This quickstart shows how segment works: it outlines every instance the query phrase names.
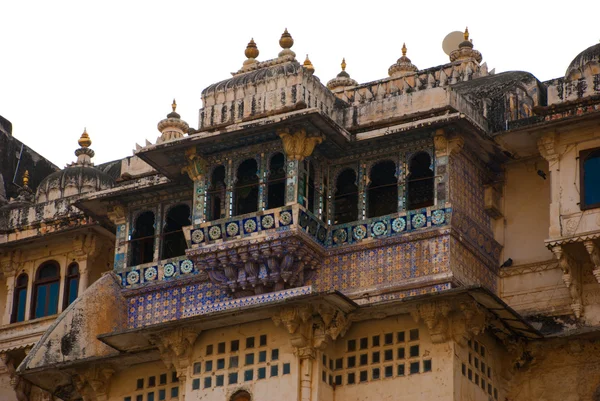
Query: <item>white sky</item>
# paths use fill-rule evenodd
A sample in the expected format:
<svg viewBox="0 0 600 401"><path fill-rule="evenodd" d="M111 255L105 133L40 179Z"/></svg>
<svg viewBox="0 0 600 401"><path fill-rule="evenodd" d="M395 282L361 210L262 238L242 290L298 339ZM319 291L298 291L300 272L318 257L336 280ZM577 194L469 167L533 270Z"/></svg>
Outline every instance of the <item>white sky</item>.
<svg viewBox="0 0 600 401"><path fill-rule="evenodd" d="M225 79L241 67L247 42L253 36L260 51L259 61L274 58L280 50L278 40L286 26L295 40L293 49L302 63L307 52L323 84L340 72L340 58L346 57L349 74L360 83L387 77L387 68L401 55L402 42L406 41L409 59L421 69L449 62L440 45L447 33L468 27L476 49L483 53L483 61L498 72L513 70L529 71L542 81L562 76L571 60L582 50L597 43L600 38L597 19L600 14L600 1L588 0L571 3L552 1L513 0L493 1L325 1L132 1L46 1L3 0L0 4L0 114L13 122L13 135L61 167L75 159L76 142L85 126L92 138L96 164L130 155L136 142L143 145L146 138L153 142L159 134L155 126L170 110L172 99L177 99L179 113L193 128L197 127L201 90L212 83Z"/></svg>

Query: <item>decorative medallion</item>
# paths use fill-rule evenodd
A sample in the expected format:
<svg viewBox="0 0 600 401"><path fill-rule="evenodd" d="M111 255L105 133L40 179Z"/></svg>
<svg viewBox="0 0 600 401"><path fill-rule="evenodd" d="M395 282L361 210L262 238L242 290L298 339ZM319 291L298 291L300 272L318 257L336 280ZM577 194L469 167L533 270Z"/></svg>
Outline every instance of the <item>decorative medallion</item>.
<svg viewBox="0 0 600 401"><path fill-rule="evenodd" d="M347 239L347 233L346 229L340 228L335 231L333 235L333 239L336 244L340 244L345 242Z"/></svg>
<svg viewBox="0 0 600 401"><path fill-rule="evenodd" d="M164 277L168 278L171 277L175 274L175 266L173 263L169 263L165 265L164 266Z"/></svg>
<svg viewBox="0 0 600 401"><path fill-rule="evenodd" d="M316 235L318 226L318 223L314 220L312 220L309 224L308 228L308 232L312 235Z"/></svg>
<svg viewBox="0 0 600 401"><path fill-rule="evenodd" d="M140 276L138 272L139 271L132 271L127 274L127 283L130 285L136 284L139 282Z"/></svg>
<svg viewBox="0 0 600 401"><path fill-rule="evenodd" d="M281 224L285 226L289 225L292 221L292 214L288 211L283 211L285 212L281 212L280 217Z"/></svg>
<svg viewBox="0 0 600 401"><path fill-rule="evenodd" d="M392 223L392 227L393 231L397 233L400 232L404 231L406 227L406 221L404 218L400 217L395 219L394 219Z"/></svg>
<svg viewBox="0 0 600 401"><path fill-rule="evenodd" d="M360 225L353 228L353 235L356 240L360 240L364 238L366 234L366 228L364 225Z"/></svg>
<svg viewBox="0 0 600 401"><path fill-rule="evenodd" d="M422 213L418 213L413 216L411 221L412 225L412 227L417 229L420 228L424 227L426 224L426 216Z"/></svg>
<svg viewBox="0 0 600 401"><path fill-rule="evenodd" d="M326 237L327 230L323 227L319 227L317 234L317 239L322 242L325 241Z"/></svg>
<svg viewBox="0 0 600 401"><path fill-rule="evenodd" d="M193 243L198 244L196 243L201 243L204 239L204 234L202 229L198 229L193 231L191 237Z"/></svg>
<svg viewBox="0 0 600 401"><path fill-rule="evenodd" d="M384 222L380 221L374 224L372 230L374 235L378 236L382 235L386 233L386 225Z"/></svg>
<svg viewBox="0 0 600 401"><path fill-rule="evenodd" d="M230 236L234 236L238 234L239 232L239 226L237 222L231 222L227 224L226 229L228 235Z"/></svg>
<svg viewBox="0 0 600 401"><path fill-rule="evenodd" d="M431 220L434 225L439 225L444 223L446 218L445 219L445 215L444 210L436 210L432 212L432 215Z"/></svg>
<svg viewBox="0 0 600 401"><path fill-rule="evenodd" d="M261 222L261 226L265 229L269 229L273 227L274 225L274 219L272 215L265 215L264 217L263 215Z"/></svg>
<svg viewBox="0 0 600 401"><path fill-rule="evenodd" d="M182 261L180 265L180 271L185 274L192 272L194 266L192 261L187 259L183 261Z"/></svg>
<svg viewBox="0 0 600 401"><path fill-rule="evenodd" d="M209 230L209 237L213 240L219 239L221 236L221 230L220 226L211 226Z"/></svg>
<svg viewBox="0 0 600 401"><path fill-rule="evenodd" d="M302 228L306 228L309 222L309 217L306 213L302 213L300 214L299 223Z"/></svg>
<svg viewBox="0 0 600 401"><path fill-rule="evenodd" d="M251 233L255 231L256 231L257 225L254 219L249 219L244 222L244 228L246 233Z"/></svg>
<svg viewBox="0 0 600 401"><path fill-rule="evenodd" d="M157 269L154 267L150 267L144 270L144 277L146 281L151 281L156 279L157 275Z"/></svg>

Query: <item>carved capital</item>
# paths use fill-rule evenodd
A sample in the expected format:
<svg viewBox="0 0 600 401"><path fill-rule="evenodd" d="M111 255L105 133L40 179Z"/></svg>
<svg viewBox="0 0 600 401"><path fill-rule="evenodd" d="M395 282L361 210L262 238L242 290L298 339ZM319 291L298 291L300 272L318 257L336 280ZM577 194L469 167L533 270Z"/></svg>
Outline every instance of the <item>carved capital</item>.
<svg viewBox="0 0 600 401"><path fill-rule="evenodd" d="M185 374L190 362L191 353L195 342L199 334L199 331L181 327L174 330L170 330L155 334L151 334L147 337L151 343L157 346L162 360L168 369L175 369L179 378L185 381Z"/></svg>
<svg viewBox="0 0 600 401"><path fill-rule="evenodd" d="M580 318L583 311L582 292L580 274L581 276L580 268L576 261L568 254L562 246L553 246L551 250L556 258L563 273L562 277L565 284L569 291L572 301L571 306L576 318Z"/></svg>
<svg viewBox="0 0 600 401"><path fill-rule="evenodd" d="M436 157L446 156L448 152L448 142L445 131L443 129L439 129L435 131L434 140L434 146Z"/></svg>
<svg viewBox="0 0 600 401"><path fill-rule="evenodd" d="M416 323L422 320L428 328L432 342L436 344L446 342L449 337L449 324L448 317L451 310L451 307L449 303L445 301L437 301L418 305L413 311L412 315Z"/></svg>
<svg viewBox="0 0 600 401"><path fill-rule="evenodd" d="M278 136L282 139L283 147L288 160L298 160L300 161L311 155L316 145L322 143L323 139L323 136L308 136L305 129L299 129L292 133L286 129L278 131Z"/></svg>
<svg viewBox="0 0 600 401"><path fill-rule="evenodd" d="M464 147L464 138L459 136L454 138L453 138L448 141L448 155L452 156L460 153Z"/></svg>
<svg viewBox="0 0 600 401"><path fill-rule="evenodd" d="M549 163L554 162L558 160L559 156L557 149L557 139L555 133L551 133L545 135L538 139L537 146L538 144L538 149L540 153Z"/></svg>
<svg viewBox="0 0 600 401"><path fill-rule="evenodd" d="M298 306L282 308L276 315L272 316L272 320L277 327L281 325L286 328L289 334L295 334L300 326L305 323L307 323L312 316L312 307L309 305L300 305Z"/></svg>
<svg viewBox="0 0 600 401"><path fill-rule="evenodd" d="M107 399L110 387L110 381L115 371L115 370L107 366L93 366L91 367L82 369L77 371L73 378L74 384L77 390L82 397L84 401L97 401Z"/></svg>
<svg viewBox="0 0 600 401"><path fill-rule="evenodd" d="M207 167L205 159L196 153L196 148L192 147L185 150L186 161L186 165L180 170L183 175L184 173L188 175L192 181L197 181L202 179L206 173Z"/></svg>
<svg viewBox="0 0 600 401"><path fill-rule="evenodd" d="M126 213L125 207L122 205L114 205L108 208L107 216L112 223L116 225L125 223L125 219Z"/></svg>
<svg viewBox="0 0 600 401"><path fill-rule="evenodd" d="M300 347L302 348L297 348L296 351L297 356L301 359L316 359L316 352L315 348L311 347Z"/></svg>

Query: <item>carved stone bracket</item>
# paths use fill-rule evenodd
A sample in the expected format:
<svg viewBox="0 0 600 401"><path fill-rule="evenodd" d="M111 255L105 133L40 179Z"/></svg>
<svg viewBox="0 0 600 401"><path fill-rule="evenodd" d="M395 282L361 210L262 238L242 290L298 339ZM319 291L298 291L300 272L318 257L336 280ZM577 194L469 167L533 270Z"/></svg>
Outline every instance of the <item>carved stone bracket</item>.
<svg viewBox="0 0 600 401"><path fill-rule="evenodd" d="M168 369L175 369L180 380L185 383L187 370L194 344L199 334L199 331L181 327L173 330L170 330L155 334L151 334L147 337L151 343L157 346L162 360Z"/></svg>
<svg viewBox="0 0 600 401"><path fill-rule="evenodd" d="M201 179L205 174L207 170L207 165L205 159L196 153L196 147L186 149L185 154L187 161L186 166L181 169L182 174L186 173L192 181L197 181Z"/></svg>
<svg viewBox="0 0 600 401"><path fill-rule="evenodd" d="M595 244L593 240L588 240L583 243L586 249L594 266L593 273L597 281L600 283L600 248Z"/></svg>
<svg viewBox="0 0 600 401"><path fill-rule="evenodd" d="M288 237L261 241L244 241L232 243L226 246L204 247L188 251L188 256L195 261L201 272L206 272L213 283L227 291L235 297L243 297L302 286L305 282L311 278L315 270L320 265L321 258L315 250L305 245L299 237Z"/></svg>
<svg viewBox="0 0 600 401"><path fill-rule="evenodd" d="M550 163L554 162L558 160L559 156L557 149L557 139L555 133L550 133L552 134L547 134L541 137L538 141L537 145L541 155Z"/></svg>
<svg viewBox="0 0 600 401"><path fill-rule="evenodd" d="M110 381L115 371L111 367L99 365L79 370L74 374L74 383L78 392L82 397L84 401L107 401L110 387Z"/></svg>
<svg viewBox="0 0 600 401"><path fill-rule="evenodd" d="M284 150L288 160L296 160L300 161L311 155L316 145L322 143L323 139L323 136L308 136L305 129L299 129L292 133L287 129L283 129L277 132L282 141Z"/></svg>
<svg viewBox="0 0 600 401"><path fill-rule="evenodd" d="M565 250L562 246L554 246L551 250L558 261L559 266L563 273L562 277L564 283L569 290L572 301L571 307L577 319L581 317L583 310L581 279L580 275L581 275L580 267L576 262Z"/></svg>
<svg viewBox="0 0 600 401"><path fill-rule="evenodd" d="M125 223L126 213L125 207L122 205L118 204L112 206L108 208L107 216L112 223L116 225L123 224Z"/></svg>
<svg viewBox="0 0 600 401"><path fill-rule="evenodd" d="M90 233L86 234L78 234L73 237L72 242L72 251L76 259L80 260L88 258L93 260L100 252L100 245L96 235Z"/></svg>
<svg viewBox="0 0 600 401"><path fill-rule="evenodd" d="M458 342L464 343L466 339L479 334L485 330L489 318L485 311L475 302L462 302L455 304L448 301L435 301L418 305L411 313L415 322L423 321L428 328L431 340L435 344L443 343L452 338Z"/></svg>

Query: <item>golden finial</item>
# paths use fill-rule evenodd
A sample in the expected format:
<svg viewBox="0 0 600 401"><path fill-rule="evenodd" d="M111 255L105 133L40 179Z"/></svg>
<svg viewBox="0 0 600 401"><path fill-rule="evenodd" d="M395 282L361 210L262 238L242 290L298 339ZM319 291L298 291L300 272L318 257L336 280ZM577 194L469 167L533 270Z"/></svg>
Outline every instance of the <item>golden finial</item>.
<svg viewBox="0 0 600 401"><path fill-rule="evenodd" d="M407 50L405 43L403 43L402 52L402 56L404 57L406 56Z"/></svg>
<svg viewBox="0 0 600 401"><path fill-rule="evenodd" d="M308 54L306 56L305 62L304 60L303 66L309 69L313 69L314 71L314 66L313 66L311 61L310 60Z"/></svg>
<svg viewBox="0 0 600 401"><path fill-rule="evenodd" d="M281 37L279 41L280 46L284 49L289 49L293 46L294 42L293 38L292 37L289 33L286 27L285 30Z"/></svg>
<svg viewBox="0 0 600 401"><path fill-rule="evenodd" d="M173 99L173 102L171 106L172 106L172 111L174 112L176 111L177 103L176 105L176 101L177 100Z"/></svg>
<svg viewBox="0 0 600 401"><path fill-rule="evenodd" d="M25 187L27 187L29 182L29 171L27 170L25 170L22 180L24 188Z"/></svg>
<svg viewBox="0 0 600 401"><path fill-rule="evenodd" d="M87 132L86 128L84 128L84 131L78 141L78 144L83 148L88 148L91 144L92 142Z"/></svg>
<svg viewBox="0 0 600 401"><path fill-rule="evenodd" d="M464 36L464 40L467 41L469 38L469 33L468 28L467 26L463 35Z"/></svg>
<svg viewBox="0 0 600 401"><path fill-rule="evenodd" d="M245 56L249 59L255 59L259 56L259 51L256 44L252 38L250 42L248 44L245 50Z"/></svg>
<svg viewBox="0 0 600 401"><path fill-rule="evenodd" d="M346 62L344 57L341 64L342 71L345 71L346 67Z"/></svg>

